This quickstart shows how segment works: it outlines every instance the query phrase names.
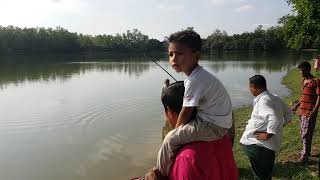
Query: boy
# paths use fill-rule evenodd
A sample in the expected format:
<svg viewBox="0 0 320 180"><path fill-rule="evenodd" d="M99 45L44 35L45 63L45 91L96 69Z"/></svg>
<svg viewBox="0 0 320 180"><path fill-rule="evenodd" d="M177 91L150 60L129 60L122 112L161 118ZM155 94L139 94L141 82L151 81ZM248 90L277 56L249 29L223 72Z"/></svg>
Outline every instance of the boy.
<svg viewBox="0 0 320 180"><path fill-rule="evenodd" d="M169 44L168 51L170 64L176 72L182 72L188 76L184 83L185 89L183 102L183 106L179 114L175 129L169 132L165 138L158 154L157 164L156 168L160 171L162 175L167 176L171 165L177 152L182 145L195 141L212 141L220 139L226 134L226 129L230 128L232 124L232 107L230 97L223 85L215 76L208 72L198 65L202 43L199 34L198 34L192 30L184 30L173 34L168 38ZM192 114L197 111L196 118L191 120Z"/></svg>
<svg viewBox="0 0 320 180"><path fill-rule="evenodd" d="M267 180L272 179L272 170L274 165L275 157L275 153L279 151L282 137L283 126L292 120L292 111L279 97L272 94L267 90L267 86L266 81L264 77L260 75L255 75L249 79L249 88L251 93L255 97L253 101L254 104L250 119L249 119L244 132L239 142L244 145L245 152L249 158L253 174L255 179L263 179Z"/></svg>

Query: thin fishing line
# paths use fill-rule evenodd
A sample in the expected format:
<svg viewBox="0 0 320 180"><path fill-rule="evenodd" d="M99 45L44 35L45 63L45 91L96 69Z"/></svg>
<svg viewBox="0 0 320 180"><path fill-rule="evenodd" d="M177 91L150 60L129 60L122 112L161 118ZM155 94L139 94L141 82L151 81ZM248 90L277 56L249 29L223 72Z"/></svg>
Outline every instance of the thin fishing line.
<svg viewBox="0 0 320 180"><path fill-rule="evenodd" d="M172 78L177 82L179 81L175 78L166 70L158 63L154 60L153 61L153 57L150 57L152 61L156 64L163 70ZM146 57L146 54L143 55Z"/></svg>

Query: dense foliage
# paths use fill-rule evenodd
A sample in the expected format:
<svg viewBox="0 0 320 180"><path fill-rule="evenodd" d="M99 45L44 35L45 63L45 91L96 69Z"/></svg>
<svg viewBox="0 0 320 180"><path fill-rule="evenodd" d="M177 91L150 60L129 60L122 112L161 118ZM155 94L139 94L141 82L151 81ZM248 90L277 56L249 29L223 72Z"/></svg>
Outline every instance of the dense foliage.
<svg viewBox="0 0 320 180"><path fill-rule="evenodd" d="M204 42L204 51L219 50L224 50L222 51L229 50L269 50L267 51L286 49L286 44L284 40L284 35L282 31L281 27L273 27L266 29L268 30L263 30L261 25L256 28L254 32L245 32L241 34L237 34L230 36L227 35L226 31L215 30L212 34L207 37Z"/></svg>
<svg viewBox="0 0 320 180"><path fill-rule="evenodd" d="M10 26L6 27L0 27L0 53L38 52L54 52L61 52L65 53L72 52L88 52L92 53L97 52L140 52L161 51L165 51L166 43L165 41L161 42L156 39L151 39L146 35L142 34L138 29L128 30L126 33L113 35L99 35L95 36L73 33L60 27L54 29L50 28L22 28ZM229 37L225 31L216 30L203 41L203 49L208 52L212 50L277 50L286 48L286 44L284 40L284 36L281 27L272 27L264 31L260 25L254 32L247 32L240 34L236 34Z"/></svg>
<svg viewBox="0 0 320 180"><path fill-rule="evenodd" d="M126 31L126 33L113 35L101 35L93 36L74 33L70 32L64 28L58 27L54 29L50 28L22 28L10 26L6 27L0 26L0 53L39 52L61 52L65 53L72 52L118 52L137 52L156 51L163 50L163 43L155 39L151 39L136 29Z"/></svg>
<svg viewBox="0 0 320 180"><path fill-rule="evenodd" d="M287 15L281 18L280 22L283 26L285 34L285 38L287 41L288 47L295 49L314 48L319 48L320 46L320 6L320 0L287 0L288 3L292 5L294 11L294 15Z"/></svg>
<svg viewBox="0 0 320 180"><path fill-rule="evenodd" d="M50 28L26 28L22 29L18 27L11 26L5 27L0 26L0 54L8 53L31 52L61 52L65 53L72 52L87 52L91 53L98 52L138 52L165 51L166 41L161 42L156 39L151 39L146 35L142 34L138 29L129 30L125 33L113 35L104 34L95 36L79 34L70 32L64 28L58 27L54 29ZM253 32L245 32L241 34L236 34L229 36L226 31L216 30L203 41L203 48L205 52L220 51L228 51L257 50L270 51L287 49L287 48L296 50L305 49L320 49L320 0L287 0L288 4L292 6L293 10L293 14L284 16L279 19L279 25L264 30L260 24ZM191 26L186 29L193 29Z"/></svg>

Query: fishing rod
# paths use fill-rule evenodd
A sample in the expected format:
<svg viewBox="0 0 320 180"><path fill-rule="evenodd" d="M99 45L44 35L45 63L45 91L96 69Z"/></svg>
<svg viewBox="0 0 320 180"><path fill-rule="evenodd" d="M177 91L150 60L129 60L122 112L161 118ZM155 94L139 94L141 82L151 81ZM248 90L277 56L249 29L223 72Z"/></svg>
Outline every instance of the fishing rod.
<svg viewBox="0 0 320 180"><path fill-rule="evenodd" d="M151 58L151 62L152 61L156 64L163 70L172 78L177 82L179 81L175 78L166 70L158 63L154 60L153 61L153 57L149 55L147 56ZM147 57L146 53L145 55L144 53L144 57Z"/></svg>
<svg viewBox="0 0 320 180"><path fill-rule="evenodd" d="M151 60L156 64L163 70L172 78L177 82L178 82L177 79L176 79L166 70L158 63L154 60Z"/></svg>

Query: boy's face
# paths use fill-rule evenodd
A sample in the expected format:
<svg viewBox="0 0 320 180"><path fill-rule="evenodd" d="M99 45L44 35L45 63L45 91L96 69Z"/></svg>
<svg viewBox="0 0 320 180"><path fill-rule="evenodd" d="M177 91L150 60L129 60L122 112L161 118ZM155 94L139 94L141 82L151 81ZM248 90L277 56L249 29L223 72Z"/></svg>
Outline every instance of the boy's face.
<svg viewBox="0 0 320 180"><path fill-rule="evenodd" d="M169 43L168 52L170 64L175 71L178 72L183 72L187 75L190 75L195 66L198 64L198 61L200 57L200 54L201 53L192 51L192 49L186 45L181 43Z"/></svg>
<svg viewBox="0 0 320 180"><path fill-rule="evenodd" d="M165 116L165 120L169 123L170 126L174 128L176 125L178 116L177 113L174 112L169 109L168 109L164 112Z"/></svg>
<svg viewBox="0 0 320 180"><path fill-rule="evenodd" d="M249 89L251 93L253 96L257 96L257 89L255 85L250 83L249 85Z"/></svg>

